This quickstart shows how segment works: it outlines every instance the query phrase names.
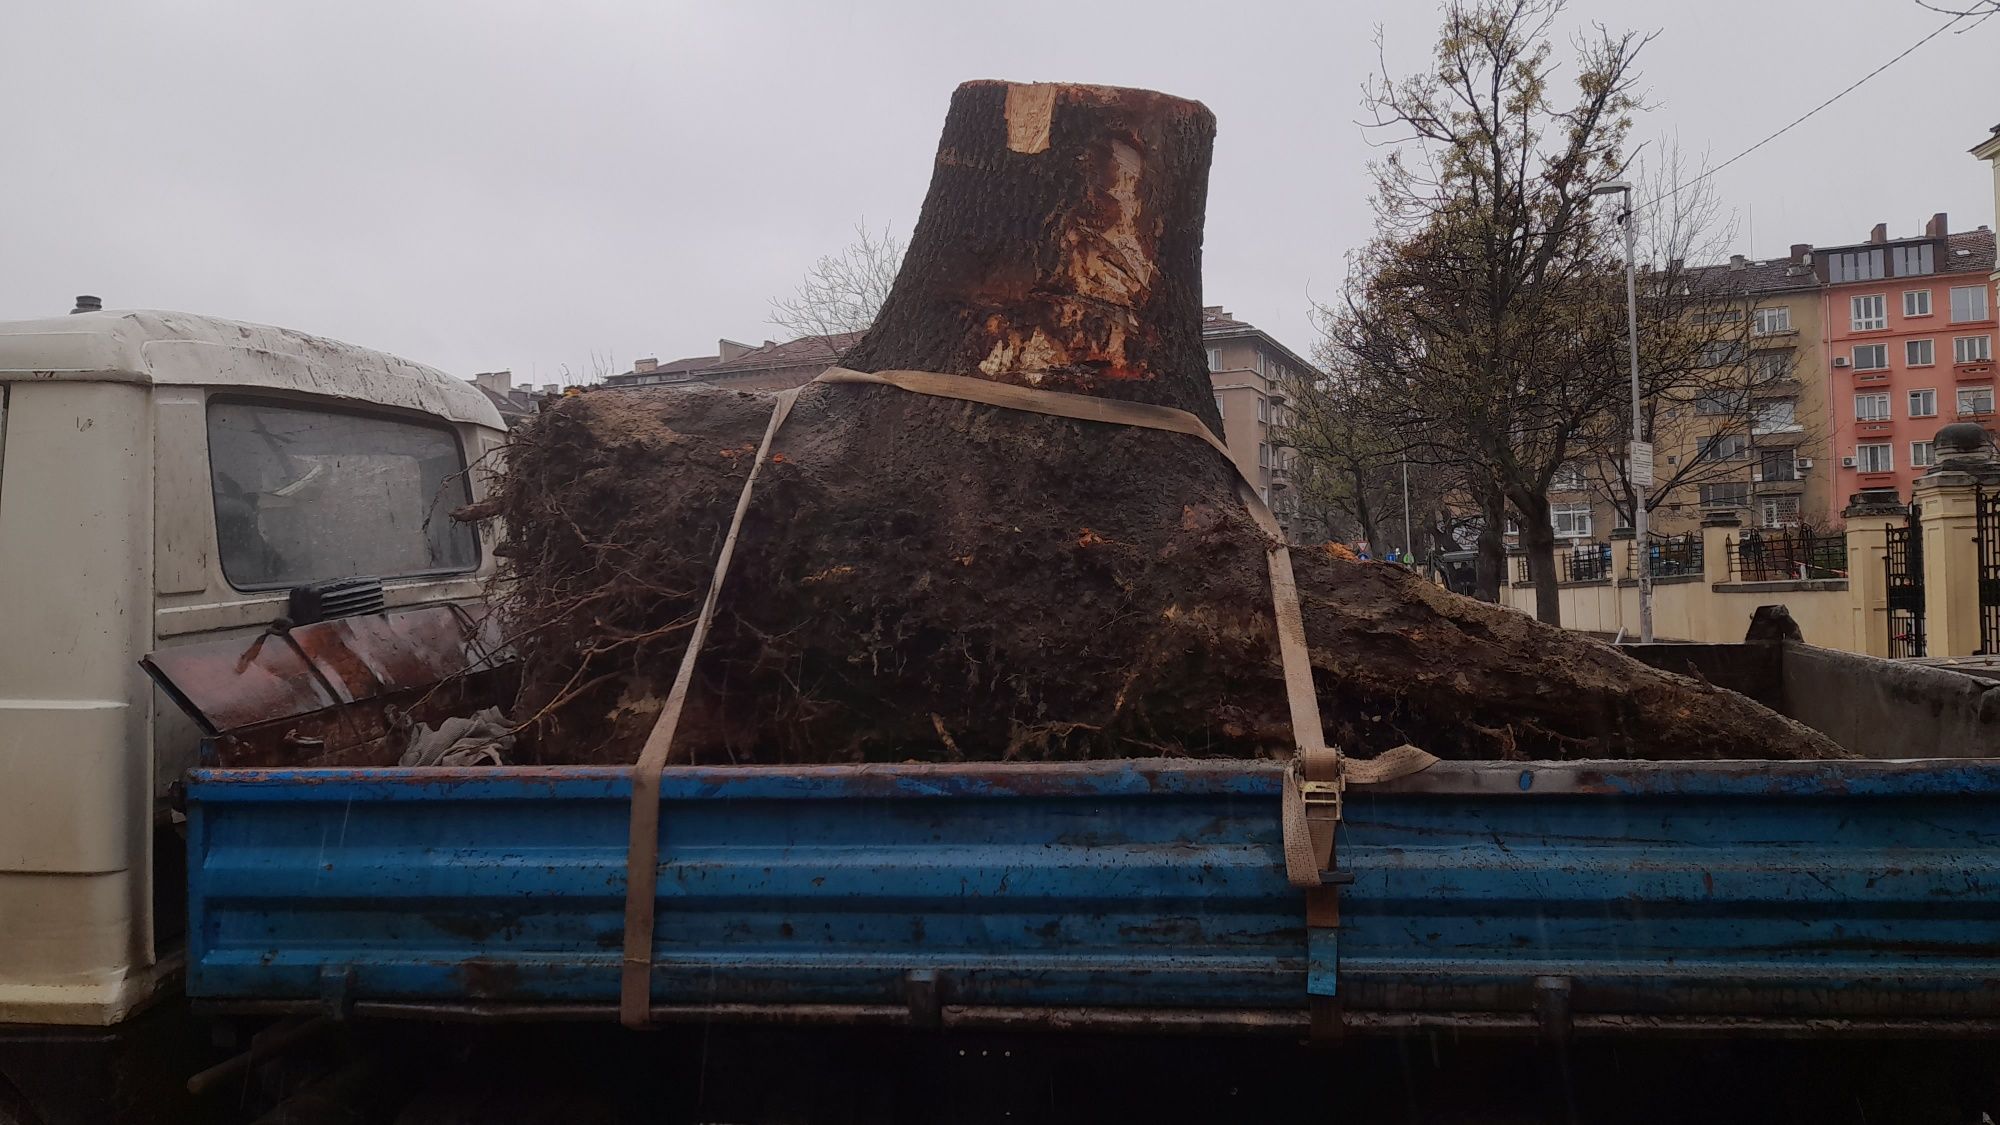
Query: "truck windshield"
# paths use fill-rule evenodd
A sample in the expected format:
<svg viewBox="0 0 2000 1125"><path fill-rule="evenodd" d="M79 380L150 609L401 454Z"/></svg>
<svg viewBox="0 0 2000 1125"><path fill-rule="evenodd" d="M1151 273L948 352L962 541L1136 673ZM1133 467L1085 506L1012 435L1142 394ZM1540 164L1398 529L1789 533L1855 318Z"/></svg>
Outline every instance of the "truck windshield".
<svg viewBox="0 0 2000 1125"><path fill-rule="evenodd" d="M345 577L399 577L475 570L479 548L472 530L449 519L450 509L470 502L469 485L457 436L447 428L356 414L224 399L210 404L207 425L220 559L226 578L236 588L280 587Z"/></svg>

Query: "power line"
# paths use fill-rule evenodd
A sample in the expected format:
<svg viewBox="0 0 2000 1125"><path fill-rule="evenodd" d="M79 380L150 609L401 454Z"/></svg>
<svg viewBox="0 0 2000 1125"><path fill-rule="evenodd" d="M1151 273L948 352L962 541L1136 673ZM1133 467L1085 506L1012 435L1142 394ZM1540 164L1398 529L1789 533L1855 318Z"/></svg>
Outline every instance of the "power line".
<svg viewBox="0 0 2000 1125"><path fill-rule="evenodd" d="M1756 151L1822 111L1967 18L1975 13L1967 12L1956 16L1838 92L1742 151L1684 184L1678 184L1670 191L1635 205L1634 209L1648 207L1696 185Z"/></svg>

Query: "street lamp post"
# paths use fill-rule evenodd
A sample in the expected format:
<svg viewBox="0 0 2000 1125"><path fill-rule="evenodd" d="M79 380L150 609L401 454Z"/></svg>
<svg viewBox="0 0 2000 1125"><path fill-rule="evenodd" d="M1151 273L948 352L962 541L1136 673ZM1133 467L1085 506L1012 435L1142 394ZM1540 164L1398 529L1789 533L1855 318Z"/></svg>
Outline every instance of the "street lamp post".
<svg viewBox="0 0 2000 1125"><path fill-rule="evenodd" d="M1630 183L1613 180L1593 188L1592 195L1621 194L1623 200L1618 222L1622 225L1626 263L1626 285L1632 431L1627 461L1627 475L1633 489L1635 554L1638 579L1641 643L1653 643L1652 586L1646 493L1652 482L1652 448L1644 439L1642 428L1640 372L1637 332L1636 301L1635 226Z"/></svg>

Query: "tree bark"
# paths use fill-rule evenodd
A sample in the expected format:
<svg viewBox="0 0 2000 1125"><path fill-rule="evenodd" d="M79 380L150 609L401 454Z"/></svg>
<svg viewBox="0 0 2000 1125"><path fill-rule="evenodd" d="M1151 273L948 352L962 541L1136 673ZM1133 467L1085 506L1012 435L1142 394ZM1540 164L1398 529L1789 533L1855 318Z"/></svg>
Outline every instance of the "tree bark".
<svg viewBox="0 0 2000 1125"><path fill-rule="evenodd" d="M1201 104L1149 91L1099 86L978 81L961 85L951 100L928 192L898 279L868 335L843 359L846 366L865 371L911 368L1176 407L1193 413L1220 433L1201 335L1201 241L1214 118Z"/></svg>
<svg viewBox="0 0 2000 1125"><path fill-rule="evenodd" d="M1350 466L1350 476L1354 494L1354 514L1364 542L1368 543L1370 552L1379 553L1379 546L1372 510L1366 499L1366 483L1363 472L1359 466Z"/></svg>
<svg viewBox="0 0 2000 1125"><path fill-rule="evenodd" d="M1505 499L1498 489L1489 485L1476 491L1481 510L1481 527L1476 540L1477 556L1475 574L1477 600L1497 604L1500 599L1500 591L1506 580L1506 557L1505 542L1506 506Z"/></svg>
<svg viewBox="0 0 2000 1125"><path fill-rule="evenodd" d="M1537 619L1551 625L1560 625L1559 577L1555 561L1555 539L1549 502L1545 496L1532 493L1519 493L1510 497L1521 517L1521 540L1529 561L1530 575L1535 592Z"/></svg>

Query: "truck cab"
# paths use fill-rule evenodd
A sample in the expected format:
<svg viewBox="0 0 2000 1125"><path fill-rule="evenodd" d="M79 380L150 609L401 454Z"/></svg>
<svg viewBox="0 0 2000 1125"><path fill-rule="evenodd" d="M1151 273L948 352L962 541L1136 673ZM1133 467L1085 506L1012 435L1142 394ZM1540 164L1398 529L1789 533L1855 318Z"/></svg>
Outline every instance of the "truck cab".
<svg viewBox="0 0 2000 1125"><path fill-rule="evenodd" d="M379 579L386 609L476 599L493 566L492 543L448 513L482 497L479 464L503 439L502 418L472 384L394 356L284 329L172 312L87 310L63 317L0 323L0 778L0 1039L10 1029L115 1026L170 989L181 960L184 886L172 788L197 755L202 733L149 680L138 663L147 652L264 631L286 614L294 588L353 577Z"/></svg>

